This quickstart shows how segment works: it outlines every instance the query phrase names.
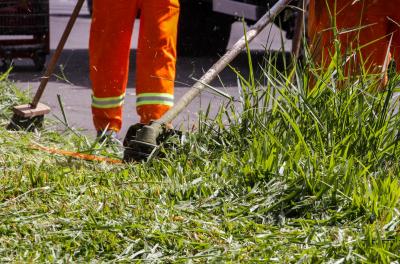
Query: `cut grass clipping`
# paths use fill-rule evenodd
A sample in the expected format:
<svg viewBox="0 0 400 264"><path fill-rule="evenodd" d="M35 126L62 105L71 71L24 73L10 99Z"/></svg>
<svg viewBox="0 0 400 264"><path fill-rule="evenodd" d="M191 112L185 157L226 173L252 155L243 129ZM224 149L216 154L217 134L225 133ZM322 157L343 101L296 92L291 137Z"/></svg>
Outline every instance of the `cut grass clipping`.
<svg viewBox="0 0 400 264"><path fill-rule="evenodd" d="M39 152L26 147L33 142L51 147L100 153L113 152L97 146L71 129L60 132L43 131L30 134L6 131L3 125L0 129L0 261L18 261L53 262L57 260L83 262L91 260L102 261L174 262L250 262L305 263L332 262L396 263L400 256L399 117L397 113L398 101L395 94L399 76L392 74L385 92L371 93L374 77L366 75L343 80L334 72L341 67L334 65L320 76L313 77L324 81L313 89L307 88L309 75L319 73L299 68L286 74L278 72L274 66L274 58L268 57L259 77L252 73L249 78L238 75L242 93L238 101L228 101L214 118L206 113L200 118L198 132L188 135L188 140L174 152L168 152L164 158L137 165L115 165L87 162ZM3 79L0 85L1 125L6 124L11 105L20 103L14 86ZM338 93L335 86L340 82L346 88Z"/></svg>

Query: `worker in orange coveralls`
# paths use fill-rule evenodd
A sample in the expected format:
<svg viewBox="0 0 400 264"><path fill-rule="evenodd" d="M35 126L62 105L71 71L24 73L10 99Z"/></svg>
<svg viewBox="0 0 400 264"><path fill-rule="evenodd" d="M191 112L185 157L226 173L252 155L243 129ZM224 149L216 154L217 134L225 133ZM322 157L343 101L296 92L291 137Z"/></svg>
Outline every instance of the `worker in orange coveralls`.
<svg viewBox="0 0 400 264"><path fill-rule="evenodd" d="M90 76L93 88L92 103L92 110L94 125L99 134L106 132L118 132L122 125L122 106L124 101L128 75L132 30L137 13L140 9L140 27L136 66L136 110L140 118L140 122L146 124L153 120L157 120L173 105L174 97L174 87L176 56L177 27L179 15L179 0L94 0L93 15L90 33L89 53L90 57Z"/></svg>
<svg viewBox="0 0 400 264"><path fill-rule="evenodd" d="M381 88L387 84L387 77L383 68L389 59L394 59L397 65L397 70L400 70L400 0L310 0L309 11L309 15L308 34L311 41L311 48L315 61L322 64L324 69L328 66L335 51L334 34L332 29L336 25L338 32L337 38L341 44L341 51L342 55L346 53L346 49L354 51L360 48L355 59L352 60L352 66L346 65L344 75L360 73L360 65L363 65L367 73L379 74L384 72L381 84ZM388 47L390 52L388 57Z"/></svg>

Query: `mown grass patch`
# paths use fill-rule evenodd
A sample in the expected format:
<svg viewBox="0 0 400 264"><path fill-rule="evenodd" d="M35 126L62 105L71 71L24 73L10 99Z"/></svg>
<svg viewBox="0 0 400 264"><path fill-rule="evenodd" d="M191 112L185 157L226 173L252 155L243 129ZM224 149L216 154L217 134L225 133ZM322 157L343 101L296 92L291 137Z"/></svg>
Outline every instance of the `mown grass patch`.
<svg viewBox="0 0 400 264"><path fill-rule="evenodd" d="M397 113L398 101L395 93L399 77L393 73L385 91L379 93L371 92L374 76L366 76L344 80L336 75L333 68L324 73L323 84L309 90L309 79L313 72L300 69L286 74L278 72L271 62L273 58L269 58L260 76L239 77L242 91L241 97L222 106L216 117L210 117L206 110L199 122L198 132L189 134L181 147L148 164L114 165L81 161L39 152L28 147L32 142L60 148L101 153L111 151L97 146L92 141L68 129L64 132L40 131L31 134L6 131L3 125L0 129L0 260L5 261L78 261L199 262L338 262L389 263L400 259L399 165L399 117ZM20 98L12 84L3 80L0 85L1 124L7 124L10 106L19 102ZM339 91L336 86L339 82L347 88Z"/></svg>

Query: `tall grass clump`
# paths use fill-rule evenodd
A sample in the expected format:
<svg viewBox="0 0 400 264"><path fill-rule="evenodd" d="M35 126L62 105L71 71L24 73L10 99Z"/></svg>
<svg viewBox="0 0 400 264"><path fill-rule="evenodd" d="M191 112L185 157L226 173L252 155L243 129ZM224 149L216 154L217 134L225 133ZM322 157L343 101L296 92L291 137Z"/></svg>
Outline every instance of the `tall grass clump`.
<svg viewBox="0 0 400 264"><path fill-rule="evenodd" d="M204 166L211 175L235 183L234 190L229 183L222 188L210 190L226 195L233 192L243 207L232 214L238 219L250 219L256 223L288 223L309 228L311 233L305 236L303 241L314 240L314 244L326 249L321 255L328 259L339 259L351 261L382 262L387 263L400 257L399 220L400 183L399 178L399 121L397 93L400 78L394 71L389 71L389 82L383 91L376 92L381 76L364 74L345 77L341 74L346 68L338 63L346 58L335 59L327 69L317 69L309 59L303 68L299 65L290 72L279 72L272 62L274 58L267 58L267 63L258 79L251 73L247 79L238 73L242 91L239 103L229 102L222 107L218 115L212 118L206 115L200 124L200 133L195 136L196 143L186 146L185 153L192 153L186 158L192 166ZM337 228L337 234L329 234L340 240L323 245L320 239L327 235L325 228L332 229ZM228 206L227 211L235 211L235 206Z"/></svg>
<svg viewBox="0 0 400 264"><path fill-rule="evenodd" d="M254 67L249 53L250 76L243 76L236 72L241 96L222 105L216 116L210 116L207 108L200 118L198 130L176 144L177 148L163 151L165 155L148 163L117 165L87 162L39 152L28 147L32 143L84 152L106 153L114 150L100 148L71 128L60 132L45 130L30 134L22 132L9 132L0 126L0 261L31 262L79 262L206 263L211 262L252 263L256 262L297 263L396 263L400 257L400 204L398 127L399 123L397 92L399 76L392 72L384 91L374 92L376 76L364 74L345 79L340 73L341 63L334 63L327 69L318 69L307 58L304 66L298 65L291 70L280 71L276 68L273 57L266 56L265 65ZM0 107L5 109L21 100L12 85L4 79L0 84ZM5 124L10 113L5 110L0 123Z"/></svg>

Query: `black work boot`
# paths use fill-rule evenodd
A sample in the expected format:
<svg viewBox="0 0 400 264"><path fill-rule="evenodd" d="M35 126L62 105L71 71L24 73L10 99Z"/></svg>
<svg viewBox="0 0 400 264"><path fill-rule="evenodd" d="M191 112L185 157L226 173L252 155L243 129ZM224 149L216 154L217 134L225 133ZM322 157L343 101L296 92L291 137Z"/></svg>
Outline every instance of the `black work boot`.
<svg viewBox="0 0 400 264"><path fill-rule="evenodd" d="M103 145L108 146L114 145L121 146L121 142L117 139L117 132L113 130L104 130L106 131L99 130L101 131L97 131L97 135L96 140L99 144Z"/></svg>

